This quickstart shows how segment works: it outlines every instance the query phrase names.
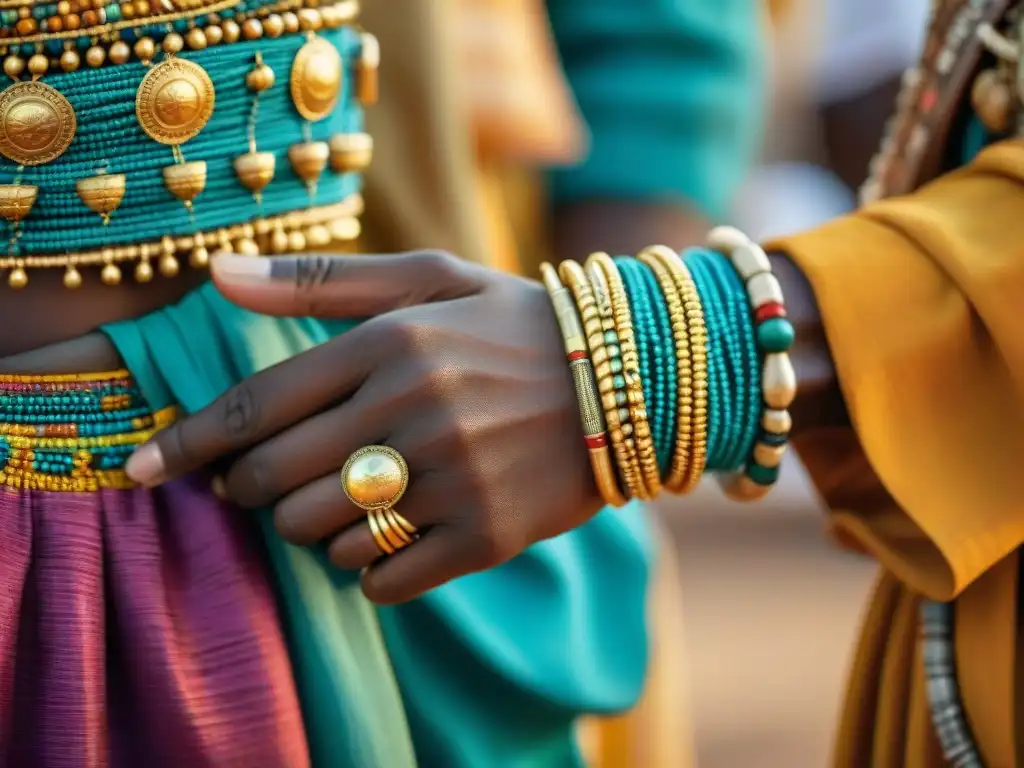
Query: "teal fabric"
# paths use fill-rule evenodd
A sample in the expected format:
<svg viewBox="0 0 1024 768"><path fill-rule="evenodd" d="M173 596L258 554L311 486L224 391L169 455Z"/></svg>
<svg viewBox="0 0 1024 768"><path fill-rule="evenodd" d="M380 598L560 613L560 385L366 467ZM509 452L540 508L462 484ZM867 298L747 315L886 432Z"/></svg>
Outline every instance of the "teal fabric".
<svg viewBox="0 0 1024 768"><path fill-rule="evenodd" d="M360 594L355 574L331 569L320 550L289 546L276 535L268 513L257 514L278 585L282 619L287 633L315 767L333 768L431 768L565 768L581 764L573 734L576 717L585 712L613 713L629 707L640 694L646 662L646 594L651 546L644 517L636 507L604 512L579 529L535 546L504 566L456 581L408 604L378 610ZM240 379L324 341L348 326L305 319L279 320L256 315L229 304L209 283L178 304L138 320L105 327L154 407L178 402L190 413L202 408Z"/></svg>
<svg viewBox="0 0 1024 768"><path fill-rule="evenodd" d="M551 22L566 73L592 134L590 155L581 166L552 171L552 194L557 202L585 199L630 199L687 204L715 221L722 218L758 147L764 116L764 47L766 35L762 2L753 0L547 0Z"/></svg>
<svg viewBox="0 0 1024 768"><path fill-rule="evenodd" d="M164 235L182 235L219 228L317 205L336 203L359 191L359 174L325 171L312 198L303 181L293 171L287 157L288 147L305 140L327 140L332 134L362 131L363 113L351 85L351 65L359 54L359 33L348 27L322 31L319 36L335 45L346 64L346 75L338 108L326 119L310 124L297 115L290 96L288 77L295 54L307 39L299 34L221 46L180 54L205 68L214 83L217 109L202 132L181 147L186 160L205 160L208 178L205 190L196 198L192 215L167 189L162 178L163 168L174 164L172 148L153 141L141 129L135 113L135 93L149 68L138 62L47 76L45 81L66 96L76 111L79 127L68 151L51 163L24 168L0 157L0 182L38 185L41 194L29 217L22 222L12 252L25 255L101 248L111 243L157 241ZM259 96L258 118L252 127L259 150L275 154L276 174L258 202L239 182L233 167L234 158L247 151L254 96L244 81L258 50L276 74L276 84ZM83 204L76 191L76 181L103 171L126 174L126 196L108 224ZM0 239L11 239L12 223L0 220Z"/></svg>

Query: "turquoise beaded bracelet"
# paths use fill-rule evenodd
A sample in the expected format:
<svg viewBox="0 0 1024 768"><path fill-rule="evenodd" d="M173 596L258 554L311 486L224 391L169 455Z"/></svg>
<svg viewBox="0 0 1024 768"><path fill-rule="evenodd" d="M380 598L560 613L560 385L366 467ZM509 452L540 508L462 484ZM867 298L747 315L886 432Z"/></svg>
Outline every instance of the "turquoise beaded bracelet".
<svg viewBox="0 0 1024 768"><path fill-rule="evenodd" d="M725 254L744 283L751 307L756 343L762 358L761 374L763 407L760 422L760 430L744 469L728 477L723 487L729 498L748 501L762 498L778 480L780 463L788 445L791 420L788 410L796 395L797 389L796 375L788 353L795 340L795 331L787 318L782 290L776 277L772 274L770 261L763 250L740 231L730 227L718 227L709 234L709 246Z"/></svg>

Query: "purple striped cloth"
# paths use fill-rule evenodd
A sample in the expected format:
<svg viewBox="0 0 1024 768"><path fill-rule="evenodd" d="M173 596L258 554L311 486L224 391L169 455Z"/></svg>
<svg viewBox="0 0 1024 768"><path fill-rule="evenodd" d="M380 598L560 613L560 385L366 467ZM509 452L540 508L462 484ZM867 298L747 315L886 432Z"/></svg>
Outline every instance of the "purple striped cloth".
<svg viewBox="0 0 1024 768"><path fill-rule="evenodd" d="M256 531L246 513L230 509L211 495L207 479L195 477L152 491L141 489L75 493L19 491L0 486L0 766L53 768L201 768L206 766L286 768L308 766L309 758L291 669Z"/></svg>

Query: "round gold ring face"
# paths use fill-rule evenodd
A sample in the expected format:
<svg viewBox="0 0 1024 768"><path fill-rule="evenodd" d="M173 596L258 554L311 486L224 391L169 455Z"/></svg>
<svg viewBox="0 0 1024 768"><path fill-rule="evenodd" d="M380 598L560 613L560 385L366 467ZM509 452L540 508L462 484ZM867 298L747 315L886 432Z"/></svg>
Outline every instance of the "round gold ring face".
<svg viewBox="0 0 1024 768"><path fill-rule="evenodd" d="M409 478L408 467L403 457L396 451L386 446L366 446L353 453L346 462L341 471L341 485L346 495L354 504L367 511L387 508L398 502L407 488Z"/></svg>
<svg viewBox="0 0 1024 768"><path fill-rule="evenodd" d="M69 101L59 91L41 82L26 81L13 84L0 93L0 154L18 164L28 166L40 165L56 159L68 149L76 133L77 121L75 112Z"/></svg>
<svg viewBox="0 0 1024 768"><path fill-rule="evenodd" d="M330 115L337 103L341 92L343 73L343 62L337 49L330 43L322 38L314 38L299 50L293 62L290 78L290 89L293 102L300 115L310 121L319 121Z"/></svg>
<svg viewBox="0 0 1024 768"><path fill-rule="evenodd" d="M136 97L136 115L142 129L154 140L165 145L176 146L184 143L198 135L206 125L213 113L215 102L215 89L212 81L205 69L190 61L176 57L167 59L149 71L140 84Z"/></svg>

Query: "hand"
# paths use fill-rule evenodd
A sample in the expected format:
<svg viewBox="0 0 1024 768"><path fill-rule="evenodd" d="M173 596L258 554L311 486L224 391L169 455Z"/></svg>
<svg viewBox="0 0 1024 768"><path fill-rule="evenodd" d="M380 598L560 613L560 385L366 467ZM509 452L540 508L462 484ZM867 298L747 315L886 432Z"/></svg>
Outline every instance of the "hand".
<svg viewBox="0 0 1024 768"><path fill-rule="evenodd" d="M285 539L304 546L327 541L330 560L340 568L365 569L362 584L367 597L382 604L406 601L453 578L498 565L534 543L577 526L601 508L583 442L575 394L554 314L540 284L481 268L440 253L422 252L391 256L304 256L270 259L224 256L215 260L212 272L220 290L232 301L264 314L370 319L343 335L245 380L207 408L164 430L131 457L126 472L148 487L227 458L224 489L231 500L248 509L273 505L277 529ZM395 508L421 531L421 538L396 554L382 558L361 510L344 496L339 473L350 453L370 444L387 444L406 457L411 484Z"/></svg>

